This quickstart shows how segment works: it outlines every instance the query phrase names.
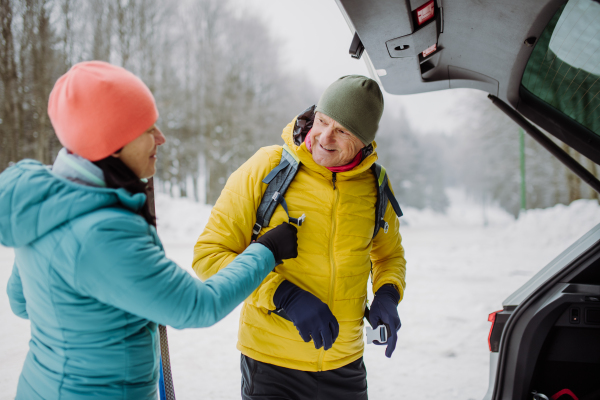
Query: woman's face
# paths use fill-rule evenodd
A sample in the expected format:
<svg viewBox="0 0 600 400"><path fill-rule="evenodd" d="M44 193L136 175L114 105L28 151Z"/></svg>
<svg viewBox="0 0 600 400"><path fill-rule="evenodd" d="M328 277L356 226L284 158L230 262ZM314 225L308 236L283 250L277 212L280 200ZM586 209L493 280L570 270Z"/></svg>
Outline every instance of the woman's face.
<svg viewBox="0 0 600 400"><path fill-rule="evenodd" d="M157 147L165 143L166 138L156 125L154 125L141 135L123 147L121 151L112 155L113 157L120 158L140 179L152 177L156 171Z"/></svg>

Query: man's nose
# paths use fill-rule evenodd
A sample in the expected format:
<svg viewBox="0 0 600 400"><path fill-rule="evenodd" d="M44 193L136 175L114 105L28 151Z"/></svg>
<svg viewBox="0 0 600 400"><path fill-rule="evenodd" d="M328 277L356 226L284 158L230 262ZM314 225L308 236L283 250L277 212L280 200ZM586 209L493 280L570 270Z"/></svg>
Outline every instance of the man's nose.
<svg viewBox="0 0 600 400"><path fill-rule="evenodd" d="M321 136L320 134L319 142L321 145L334 143L335 141L333 137L333 130L331 127L327 127L326 129L322 131Z"/></svg>
<svg viewBox="0 0 600 400"><path fill-rule="evenodd" d="M165 143L166 142L166 138L165 137L161 130L157 127L156 127L154 135L156 145L161 145Z"/></svg>

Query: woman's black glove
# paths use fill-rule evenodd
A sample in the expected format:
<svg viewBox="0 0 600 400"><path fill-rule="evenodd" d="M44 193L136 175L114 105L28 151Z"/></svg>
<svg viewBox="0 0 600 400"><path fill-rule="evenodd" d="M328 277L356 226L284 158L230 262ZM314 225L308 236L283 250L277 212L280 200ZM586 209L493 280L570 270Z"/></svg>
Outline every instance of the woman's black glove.
<svg viewBox="0 0 600 400"><path fill-rule="evenodd" d="M256 240L256 242L261 244L268 248L273 254L277 264L279 264L285 259L295 258L298 256L297 229L295 226L288 223L282 223L282 224L270 230Z"/></svg>

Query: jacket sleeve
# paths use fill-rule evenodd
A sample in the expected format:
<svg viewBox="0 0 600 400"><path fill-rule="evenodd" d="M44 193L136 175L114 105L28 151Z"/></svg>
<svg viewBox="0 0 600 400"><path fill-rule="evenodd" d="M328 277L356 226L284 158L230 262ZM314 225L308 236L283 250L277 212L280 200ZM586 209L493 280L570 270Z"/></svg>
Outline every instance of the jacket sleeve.
<svg viewBox="0 0 600 400"><path fill-rule="evenodd" d="M404 250L401 242L402 240L399 230L400 225L399 220L390 204L388 204L384 218L389 223L389 228L387 234L381 229L374 239L371 254L371 259L373 267L373 294L384 284L393 284L398 290L400 294L400 301L402 300L405 288L406 261L404 257Z"/></svg>
<svg viewBox="0 0 600 400"><path fill-rule="evenodd" d="M84 237L76 262L74 283L81 292L102 302L149 320L176 328L205 327L212 325L227 315L252 292L276 265L272 252L261 244L252 244L224 270L203 283L189 274L165 256L164 251L150 231L143 218L135 218L110 218L95 225Z"/></svg>
<svg viewBox="0 0 600 400"><path fill-rule="evenodd" d="M7 288L7 292L9 299L10 307L14 314L21 318L25 319L29 319L28 314L26 310L26 300L23 291L23 289L19 272L16 262L14 262L12 273L8 281Z"/></svg>
<svg viewBox="0 0 600 400"><path fill-rule="evenodd" d="M281 146L275 146L268 148L262 148L236 171L229 178L220 196L212 210L208 221L194 248L193 269L202 280L206 280L229 265L250 244L252 231L256 218L256 213L267 185L261 181L279 163L281 156ZM276 272L271 272L257 290L245 301L251 304L269 309L275 309L272 299L275 291L284 278Z"/></svg>

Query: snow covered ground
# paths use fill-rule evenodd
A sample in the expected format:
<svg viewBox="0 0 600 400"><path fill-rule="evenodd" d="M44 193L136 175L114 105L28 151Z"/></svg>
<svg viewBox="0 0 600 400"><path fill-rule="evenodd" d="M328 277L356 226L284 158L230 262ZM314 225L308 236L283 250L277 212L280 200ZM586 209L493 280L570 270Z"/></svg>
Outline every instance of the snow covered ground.
<svg viewBox="0 0 600 400"><path fill-rule="evenodd" d="M371 399L481 399L488 388L488 314L501 308L502 301L569 245L600 221L600 206L592 201L579 200L568 206L558 206L544 210L529 210L516 221L499 209L490 206L486 210L453 191L451 208L446 215L404 208L402 231L407 261L407 288L404 300L399 307L402 323L397 350L391 359L384 357L384 347L367 345L365 355ZM240 389L239 352L235 349L239 312L239 308L212 328L180 331L169 329L169 335L175 388L179 399L237 399ZM210 213L210 207L184 200L158 195L159 232L169 256L191 273L192 248ZM0 365L0 400L14 398L18 378L29 340L29 323L11 314L6 295L0 295L0 353L3 361ZM14 256L12 250L0 246L0 283L4 288L11 270Z"/></svg>

